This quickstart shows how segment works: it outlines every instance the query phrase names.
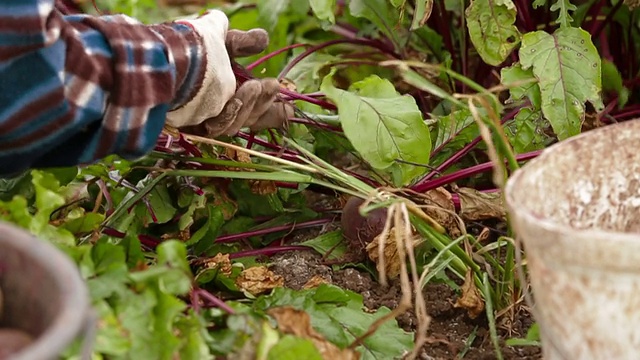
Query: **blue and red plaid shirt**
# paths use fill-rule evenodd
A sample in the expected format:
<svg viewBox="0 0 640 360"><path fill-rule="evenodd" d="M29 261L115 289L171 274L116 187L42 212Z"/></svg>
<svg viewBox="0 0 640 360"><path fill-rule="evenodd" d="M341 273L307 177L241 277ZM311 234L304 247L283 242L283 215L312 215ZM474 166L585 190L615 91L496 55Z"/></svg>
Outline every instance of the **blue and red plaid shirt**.
<svg viewBox="0 0 640 360"><path fill-rule="evenodd" d="M52 167L91 163L113 153L128 159L142 156L152 149L163 127L167 111L182 105L198 90L206 67L201 40L188 26L172 23L147 26L123 15L97 17L86 15L64 15L54 6L54 0L1 0L0 5L0 175L13 174L32 167Z"/></svg>

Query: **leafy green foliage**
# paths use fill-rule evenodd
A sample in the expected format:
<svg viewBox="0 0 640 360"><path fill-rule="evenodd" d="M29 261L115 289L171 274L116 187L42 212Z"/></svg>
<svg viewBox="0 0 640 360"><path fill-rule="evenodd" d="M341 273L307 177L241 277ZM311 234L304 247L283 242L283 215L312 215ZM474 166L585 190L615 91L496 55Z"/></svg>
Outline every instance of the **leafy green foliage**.
<svg viewBox="0 0 640 360"><path fill-rule="evenodd" d="M411 31L414 31L424 26L426 22L430 16L433 10L434 2L433 0L421 0L416 2L413 17L410 28Z"/></svg>
<svg viewBox="0 0 640 360"><path fill-rule="evenodd" d="M321 20L327 21L331 24L335 24L334 6L335 8L335 0L309 0L309 3L316 17Z"/></svg>
<svg viewBox="0 0 640 360"><path fill-rule="evenodd" d="M520 60L523 71L532 68L534 76L538 79L541 96L541 107L545 118L549 120L558 138L562 140L579 133L585 112L585 102L589 101L598 111L604 107L600 96L601 84L601 61L588 33L581 29L575 28L562 28L552 34L540 31L524 34L520 53Z"/></svg>
<svg viewBox="0 0 640 360"><path fill-rule="evenodd" d="M501 82L509 87L510 98L506 102L513 102L521 100L526 97L531 103L532 107L540 108L541 104L541 96L538 81L534 75L531 68L524 70L520 64L516 64L510 67L506 67L501 70Z"/></svg>
<svg viewBox="0 0 640 360"><path fill-rule="evenodd" d="M275 344L269 351L267 359L270 360L295 360L303 358L313 360L323 360L321 355L311 340L289 335L286 335Z"/></svg>
<svg viewBox="0 0 640 360"><path fill-rule="evenodd" d="M9 201L0 201L0 219L13 223L27 230L31 233L44 239L60 244L72 245L76 243L72 232L64 228L57 227L49 223L50 218L54 211L66 203L59 181L52 173L35 170L30 172L31 185L33 186L34 200L33 207L31 207L27 198L22 194L16 194Z"/></svg>
<svg viewBox="0 0 640 360"><path fill-rule="evenodd" d="M329 259L340 259L347 251L345 242L343 240L343 235L341 230L335 230L337 231L328 232L317 237L303 242L302 244L310 247Z"/></svg>
<svg viewBox="0 0 640 360"><path fill-rule="evenodd" d="M520 154L528 152L542 149L551 143L551 139L544 132L547 122L543 117L541 111L530 108L523 108L518 111L513 121L505 124L505 131L516 153Z"/></svg>
<svg viewBox="0 0 640 360"><path fill-rule="evenodd" d="M186 258L186 249L184 244L174 241L163 242L157 249L157 263L153 266L143 269L144 261L138 241L132 239L119 245L112 244L106 241L100 241L93 246L86 245L65 249L76 260L89 288L93 305L101 319L94 350L98 353L119 358L152 359L166 359L178 357L182 359L201 359L209 357L209 350L206 345L207 335L204 330L202 321L193 311L188 309L186 303L177 297L187 294L191 287L191 273Z"/></svg>
<svg viewBox="0 0 640 360"><path fill-rule="evenodd" d="M511 0L496 1L492 0L474 0L466 11L467 26L469 31L471 41L481 57L483 61L491 65L498 65L504 61L519 44L521 35L516 26L514 25L517 11L514 4Z"/></svg>
<svg viewBox="0 0 640 360"><path fill-rule="evenodd" d="M292 6L296 1L261 0L262 6L245 11L238 11L233 13L230 17L230 27L242 30L249 30L256 27L261 27L269 30L270 38L270 43L265 52L272 52L282 48L288 44L291 38L288 34L290 27L297 22L307 18L305 11L308 9L308 4L303 3L303 6ZM276 77L285 65L287 60L285 56L277 56L264 63L255 70L264 76ZM261 54L249 57L236 59L240 64L247 65L260 58Z"/></svg>
<svg viewBox="0 0 640 360"><path fill-rule="evenodd" d="M398 186L408 184L418 176L424 173L426 169L414 164L428 164L431 144L429 129L424 122L414 99L398 94L393 84L376 76L372 76L362 81L353 84L347 91L336 88L332 83L332 74L324 79L321 87L322 91L337 104L341 123L345 133L354 147L374 168L387 171L392 174L393 182Z"/></svg>
<svg viewBox="0 0 640 360"><path fill-rule="evenodd" d="M550 143L551 139L545 135L544 131L549 123L542 114L541 105L541 95L540 88L531 68L524 70L518 63L510 67L501 69L501 79L502 83L509 87L510 96L508 102L522 103L524 99L529 100L529 105L520 109L513 120L505 124L506 133L516 153L523 153L541 149Z"/></svg>
<svg viewBox="0 0 640 360"><path fill-rule="evenodd" d="M619 71L614 63L605 59L602 62L602 69L603 91L611 91L617 93L618 97L618 107L620 108L624 107L627 103L629 99L630 92L628 88L624 86L620 71Z"/></svg>
<svg viewBox="0 0 640 360"><path fill-rule="evenodd" d="M257 0L258 17L258 21L265 29L269 31L273 31L277 24L279 18L285 11L289 9L291 2L288 0Z"/></svg>
<svg viewBox="0 0 640 360"><path fill-rule="evenodd" d="M515 338L513 339L509 339L506 343L510 346L540 346L540 330L538 324L533 324L527 332L526 337L522 339Z"/></svg>
<svg viewBox="0 0 640 360"><path fill-rule="evenodd" d="M328 340L342 348L347 347L358 336L363 334L375 320L390 312L388 308L381 308L373 313L363 311L362 296L356 293L338 288L330 285L320 285L317 289L298 291L283 288L275 289L271 295L261 297L256 300L254 307L261 310L281 306L290 306L308 313L311 317L311 323L315 330L325 336ZM370 337L365 340L363 345L355 349L363 354L361 359L389 359L401 356L404 352L412 347L413 336L400 329L394 320L385 323Z"/></svg>
<svg viewBox="0 0 640 360"><path fill-rule="evenodd" d="M349 0L349 8L351 15L367 19L379 29L384 34L393 41L396 46L400 46L400 39L395 26L399 20L399 12L397 8L387 0Z"/></svg>
<svg viewBox="0 0 640 360"><path fill-rule="evenodd" d="M432 138L434 138L434 148L439 151L431 161L431 165L439 165L457 151L458 151L478 136L479 132L478 127L468 109L463 109L451 113L447 115L437 117L437 122L432 131Z"/></svg>
<svg viewBox="0 0 640 360"><path fill-rule="evenodd" d="M561 28L565 28L570 27L573 20L570 14L570 12L577 10L577 7L568 0L557 0L550 8L551 11L558 11L558 18L557 23L560 23Z"/></svg>

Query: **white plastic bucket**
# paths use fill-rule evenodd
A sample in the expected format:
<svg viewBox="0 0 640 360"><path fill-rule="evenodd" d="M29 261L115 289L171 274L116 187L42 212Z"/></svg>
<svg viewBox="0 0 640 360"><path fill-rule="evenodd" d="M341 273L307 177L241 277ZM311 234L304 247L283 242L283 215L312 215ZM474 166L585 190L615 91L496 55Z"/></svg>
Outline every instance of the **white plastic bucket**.
<svg viewBox="0 0 640 360"><path fill-rule="evenodd" d="M10 329L20 330L32 336L34 340L30 345L8 358L12 360L52 360L60 358L60 354L77 339L82 339L82 359L89 359L96 325L96 318L90 306L88 290L75 265L68 257L48 242L34 237L25 231L5 222L0 222L0 288L3 294L3 302L0 317L0 327Z"/></svg>
<svg viewBox="0 0 640 360"><path fill-rule="evenodd" d="M640 120L634 120L587 132L554 145L514 173L506 185L505 194L512 225L517 237L524 244L528 270L535 300L534 317L540 326L544 358L549 360L592 359L640 359Z"/></svg>

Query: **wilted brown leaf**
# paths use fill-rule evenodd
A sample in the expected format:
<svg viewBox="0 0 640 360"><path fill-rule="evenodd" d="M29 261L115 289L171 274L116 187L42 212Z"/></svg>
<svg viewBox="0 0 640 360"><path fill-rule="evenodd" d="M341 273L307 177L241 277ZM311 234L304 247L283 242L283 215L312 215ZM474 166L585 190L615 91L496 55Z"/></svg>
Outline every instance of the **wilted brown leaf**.
<svg viewBox="0 0 640 360"><path fill-rule="evenodd" d="M257 180L249 180L250 191L255 194L261 195L265 195L272 194L277 192L277 188L273 181ZM248 153L240 151L235 150L230 148L225 148L225 156L232 160L235 160L242 163L252 163L251 157ZM233 167L229 169L235 171L239 171L252 172L256 169L246 168L237 168Z"/></svg>
<svg viewBox="0 0 640 360"><path fill-rule="evenodd" d="M242 163L252 163L250 155L246 152L242 151L238 151L234 149L230 148L224 148L224 156L229 159ZM246 172L252 172L256 170L251 168L235 167L228 167L227 169L231 171Z"/></svg>
<svg viewBox="0 0 640 360"><path fill-rule="evenodd" d="M277 192L277 188L274 181L258 180L249 180L250 189L252 193L260 195L266 195L273 194Z"/></svg>
<svg viewBox="0 0 640 360"><path fill-rule="evenodd" d="M329 284L330 282L319 275L315 275L307 281L303 286L303 289L310 289L315 288L322 284Z"/></svg>
<svg viewBox="0 0 640 360"><path fill-rule="evenodd" d="M395 236L395 228L391 228L386 239L384 239L384 247L383 251L385 271L388 278L395 278L400 274L401 264L398 252ZM379 262L379 254L378 249L381 233L371 242L365 247L369 258L378 265ZM412 238L412 242L414 247L418 244L419 240L411 235L414 234L409 234Z"/></svg>
<svg viewBox="0 0 640 360"><path fill-rule="evenodd" d="M225 148L225 154L229 159L237 161L243 163L252 163L250 155L246 152L242 151L238 151L234 149L229 148ZM254 171L254 169L243 169L246 170Z"/></svg>
<svg viewBox="0 0 640 360"><path fill-rule="evenodd" d="M341 349L325 339L322 335L318 333L312 328L309 315L304 311L296 309L292 307L285 306L270 309L266 312L275 319L279 328L282 332L311 340L314 344L322 356L323 360L356 360L360 358L360 354L356 350Z"/></svg>
<svg viewBox="0 0 640 360"><path fill-rule="evenodd" d="M297 90L296 84L292 81L288 79L285 78L280 81L280 85L281 87L291 91L296 92Z"/></svg>
<svg viewBox="0 0 640 360"><path fill-rule="evenodd" d="M165 124L163 128L162 133L170 136L175 138L179 138L180 134L180 131L176 128L169 125Z"/></svg>
<svg viewBox="0 0 640 360"><path fill-rule="evenodd" d="M185 242L191 238L191 233L189 229L190 228L188 228L178 232L178 239L181 241Z"/></svg>
<svg viewBox="0 0 640 360"><path fill-rule="evenodd" d="M433 0L419 0L417 1L421 1L425 3L424 7L425 7L424 15L422 17L419 22L420 27L424 26L430 17L432 13L433 7Z"/></svg>
<svg viewBox="0 0 640 360"><path fill-rule="evenodd" d="M481 231L479 235L476 237L476 241L481 244L487 242L491 233L491 231L489 228L485 227L481 230Z"/></svg>
<svg viewBox="0 0 640 360"><path fill-rule="evenodd" d="M219 253L213 257L205 259L203 263L204 267L208 269L213 269L217 268L222 275L230 276L232 272L232 267L230 259L229 254Z"/></svg>
<svg viewBox="0 0 640 360"><path fill-rule="evenodd" d="M440 187L424 193L420 200L429 207L423 207L423 211L433 218L437 222L445 228L451 237L456 238L462 235L459 222L457 220L455 214L455 206L452 199L451 193L442 187Z"/></svg>
<svg viewBox="0 0 640 360"><path fill-rule="evenodd" d="M479 191L471 188L458 188L455 192L459 195L460 203L460 216L463 220L474 221L490 219L494 218L503 219L506 217L506 211L502 199L501 192L485 193Z"/></svg>
<svg viewBox="0 0 640 360"><path fill-rule="evenodd" d="M253 295L258 295L268 291L274 288L284 286L284 281L283 277L274 273L263 266L256 266L244 270L236 279L235 284L241 289L248 292Z"/></svg>
<svg viewBox="0 0 640 360"><path fill-rule="evenodd" d="M476 286L474 280L472 271L468 270L465 276L465 281L461 288L462 292L461 296L459 297L453 307L466 309L470 318L474 319L483 312L484 308L484 302L479 291Z"/></svg>
<svg viewBox="0 0 640 360"><path fill-rule="evenodd" d="M631 10L633 10L639 7L640 7L640 0L624 0L624 4L628 6Z"/></svg>

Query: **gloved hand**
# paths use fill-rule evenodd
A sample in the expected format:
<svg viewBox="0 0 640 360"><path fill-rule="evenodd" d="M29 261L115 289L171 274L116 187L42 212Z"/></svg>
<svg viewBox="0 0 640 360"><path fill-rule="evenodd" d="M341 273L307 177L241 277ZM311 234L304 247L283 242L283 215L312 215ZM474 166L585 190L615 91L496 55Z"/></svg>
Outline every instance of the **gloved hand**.
<svg viewBox="0 0 640 360"><path fill-rule="evenodd" d="M279 82L275 79L248 80L236 90L236 81L231 64L231 58L248 56L260 53L267 47L269 40L268 33L262 29L255 29L248 31L228 30L228 19L222 11L213 10L196 19L179 21L190 26L202 37L206 55L207 65L202 86L193 98L179 108L168 113L166 124L184 131L212 137L223 135L233 135L245 126L254 131L282 126L292 112L291 108L283 103L275 101L279 90Z"/></svg>

